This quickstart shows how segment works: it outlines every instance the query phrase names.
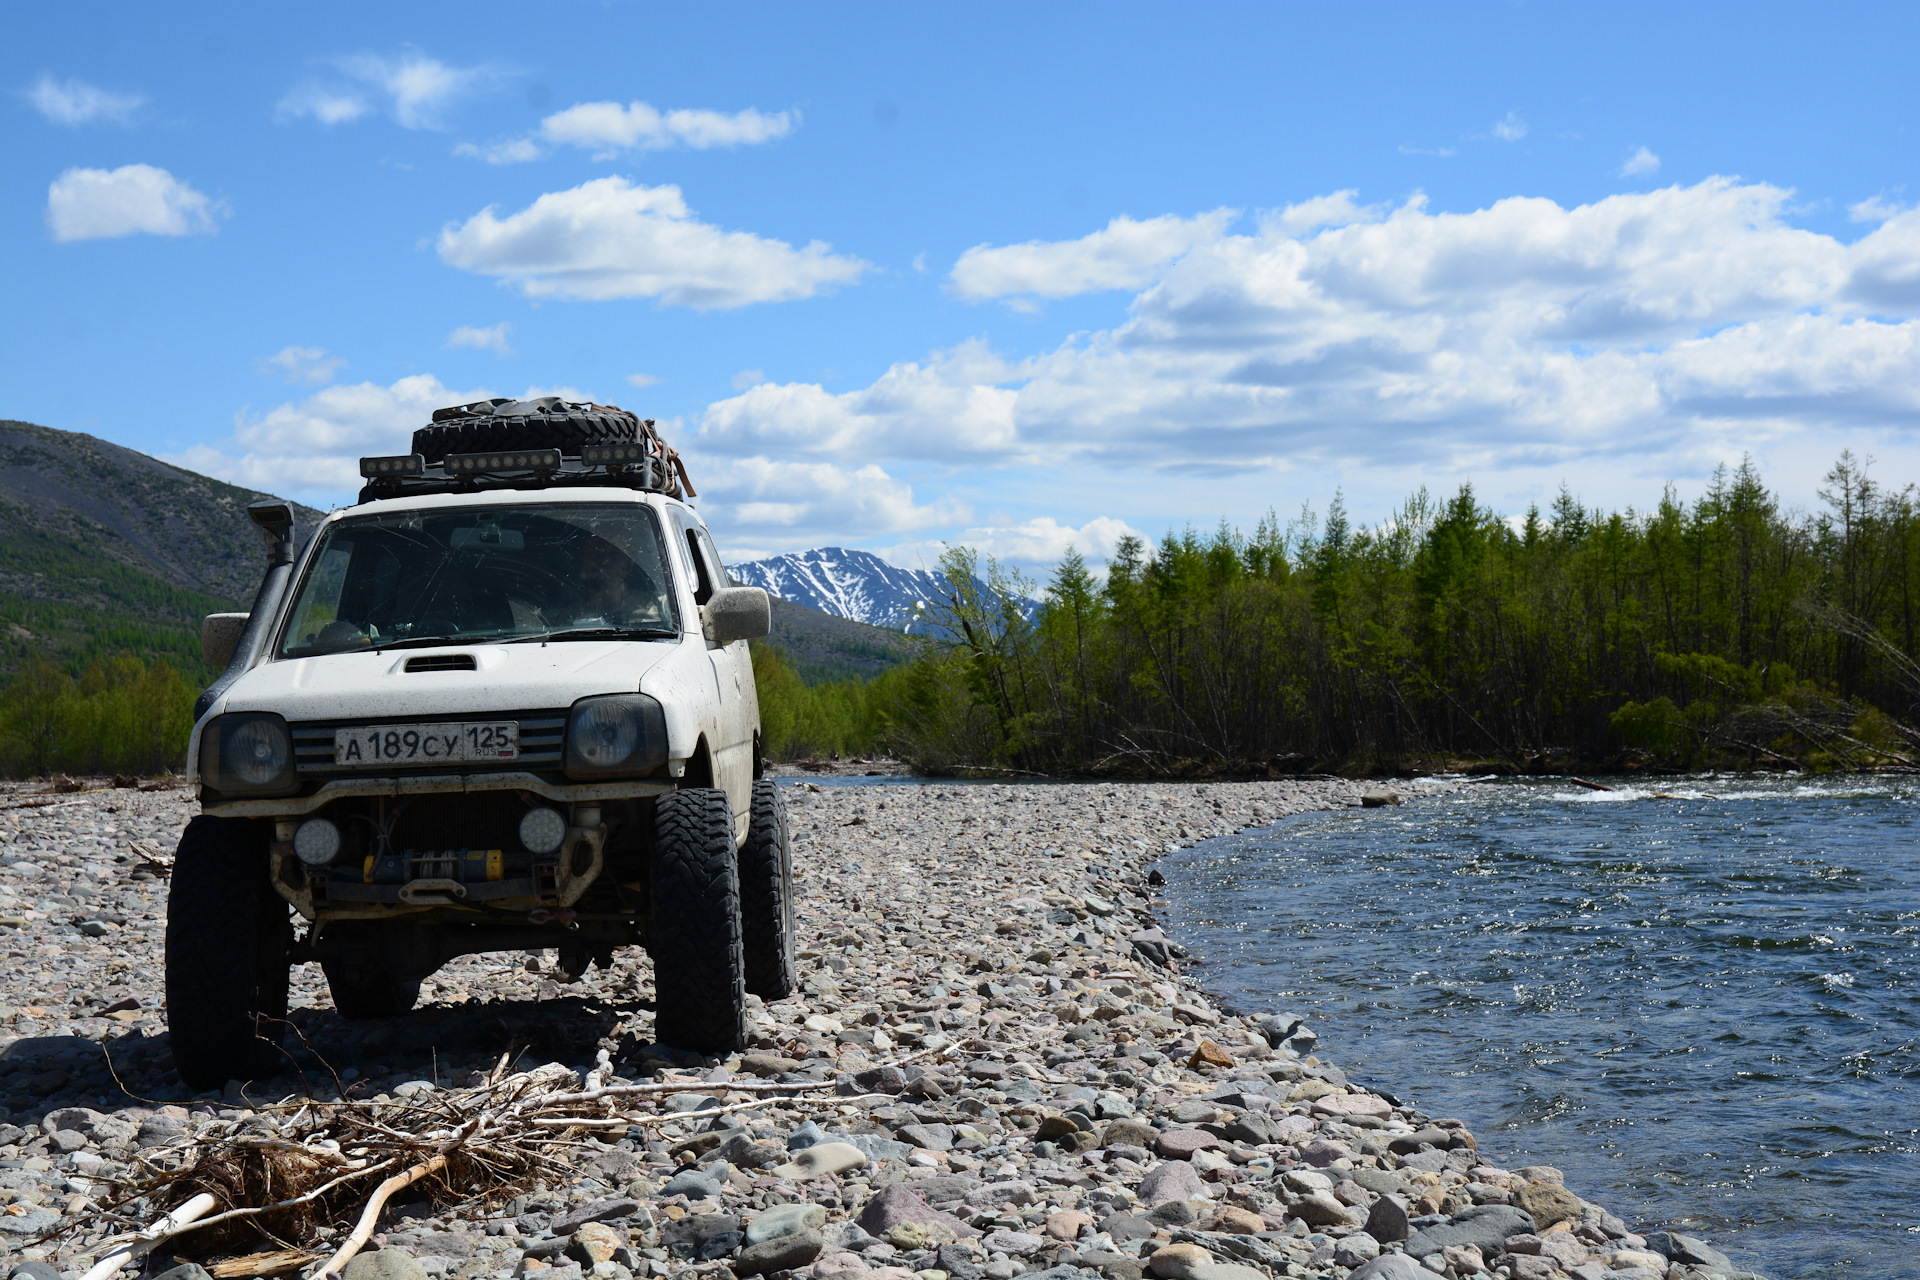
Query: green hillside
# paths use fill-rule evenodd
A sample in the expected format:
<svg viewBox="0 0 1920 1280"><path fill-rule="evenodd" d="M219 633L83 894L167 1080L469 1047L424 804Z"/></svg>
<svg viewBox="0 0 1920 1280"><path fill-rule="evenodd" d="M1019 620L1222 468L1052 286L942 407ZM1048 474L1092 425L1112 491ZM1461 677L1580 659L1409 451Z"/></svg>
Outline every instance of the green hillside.
<svg viewBox="0 0 1920 1280"><path fill-rule="evenodd" d="M246 504L266 495L204 477L91 436L14 421L0 421L0 684L37 658L77 673L96 660L118 653L165 660L197 684L212 678L199 656L200 618L207 613L248 607L263 564L261 537L245 513ZM321 513L300 506L297 518L309 529Z"/></svg>

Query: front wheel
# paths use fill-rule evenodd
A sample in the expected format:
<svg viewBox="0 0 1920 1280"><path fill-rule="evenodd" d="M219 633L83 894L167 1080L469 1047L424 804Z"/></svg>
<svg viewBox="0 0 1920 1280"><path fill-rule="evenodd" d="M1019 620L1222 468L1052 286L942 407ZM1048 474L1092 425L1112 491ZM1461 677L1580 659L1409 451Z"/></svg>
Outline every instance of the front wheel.
<svg viewBox="0 0 1920 1280"><path fill-rule="evenodd" d="M191 820L178 845L168 896L164 960L169 1031L176 1072L193 1089L218 1088L230 1080L277 1074L287 1065L279 1050L287 1011L292 924L287 903L272 888L269 867L269 827L259 821L201 815Z"/></svg>
<svg viewBox="0 0 1920 1280"><path fill-rule="evenodd" d="M746 990L766 1001L782 1000L798 988L789 824L783 799L774 781L762 778L753 784L750 824L747 838L739 852L739 868Z"/></svg>
<svg viewBox="0 0 1920 1280"><path fill-rule="evenodd" d="M747 1036L740 888L729 799L723 790L693 787L662 796L655 802L651 873L651 950L655 977L655 1038L660 1044L706 1054L724 1054L743 1047Z"/></svg>

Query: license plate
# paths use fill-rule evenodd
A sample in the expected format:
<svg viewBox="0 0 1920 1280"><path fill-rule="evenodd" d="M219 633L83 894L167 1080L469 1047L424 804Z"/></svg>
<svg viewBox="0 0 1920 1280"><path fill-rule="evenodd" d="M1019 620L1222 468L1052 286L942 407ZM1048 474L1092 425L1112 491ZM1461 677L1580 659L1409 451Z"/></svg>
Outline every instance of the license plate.
<svg viewBox="0 0 1920 1280"><path fill-rule="evenodd" d="M348 767L366 767L513 760L518 758L518 721L484 723L431 723L337 728L334 740L334 765Z"/></svg>

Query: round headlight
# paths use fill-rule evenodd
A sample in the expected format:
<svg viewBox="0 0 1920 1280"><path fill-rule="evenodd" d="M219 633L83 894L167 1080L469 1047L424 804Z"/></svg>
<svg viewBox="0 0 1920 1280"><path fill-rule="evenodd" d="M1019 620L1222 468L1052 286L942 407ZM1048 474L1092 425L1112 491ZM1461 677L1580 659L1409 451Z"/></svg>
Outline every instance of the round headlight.
<svg viewBox="0 0 1920 1280"><path fill-rule="evenodd" d="M304 864L311 867L323 866L333 861L340 851L342 840L340 829L332 821L322 818L313 818L303 823L294 834L293 847L296 857Z"/></svg>
<svg viewBox="0 0 1920 1280"><path fill-rule="evenodd" d="M640 718L632 704L622 699L606 698L587 702L576 712L569 734L569 745L573 754L580 762L593 769L611 769L617 767L633 754L642 734Z"/></svg>
<svg viewBox="0 0 1920 1280"><path fill-rule="evenodd" d="M523 817L519 825L519 837L524 848L533 853L543 855L552 852L559 847L565 837L566 822L556 810L544 807L530 809Z"/></svg>
<svg viewBox="0 0 1920 1280"><path fill-rule="evenodd" d="M255 786L266 786L277 782L287 773L290 763L290 741L282 725L266 717L244 720L232 729L225 745L226 764L240 781Z"/></svg>

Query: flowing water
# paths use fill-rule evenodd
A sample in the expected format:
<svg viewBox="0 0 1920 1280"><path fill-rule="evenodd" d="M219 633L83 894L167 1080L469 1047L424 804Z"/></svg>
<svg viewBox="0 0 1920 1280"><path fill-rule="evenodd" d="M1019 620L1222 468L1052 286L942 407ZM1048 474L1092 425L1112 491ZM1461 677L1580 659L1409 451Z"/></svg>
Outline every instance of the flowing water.
<svg viewBox="0 0 1920 1280"><path fill-rule="evenodd" d="M1920 854L1914 834L1920 783L1907 779L1788 780L1697 778L1593 793L1563 781L1476 783L1459 795L1394 808L1309 815L1168 855L1169 930L1207 961L1202 980L1241 1011L1292 1009L1308 1017L1331 1061L1430 1113L1465 1119L1490 1155L1509 1168L1537 1162L1563 1168L1569 1187L1639 1225L1700 1233L1742 1265L1775 1277L1920 1277Z"/></svg>

